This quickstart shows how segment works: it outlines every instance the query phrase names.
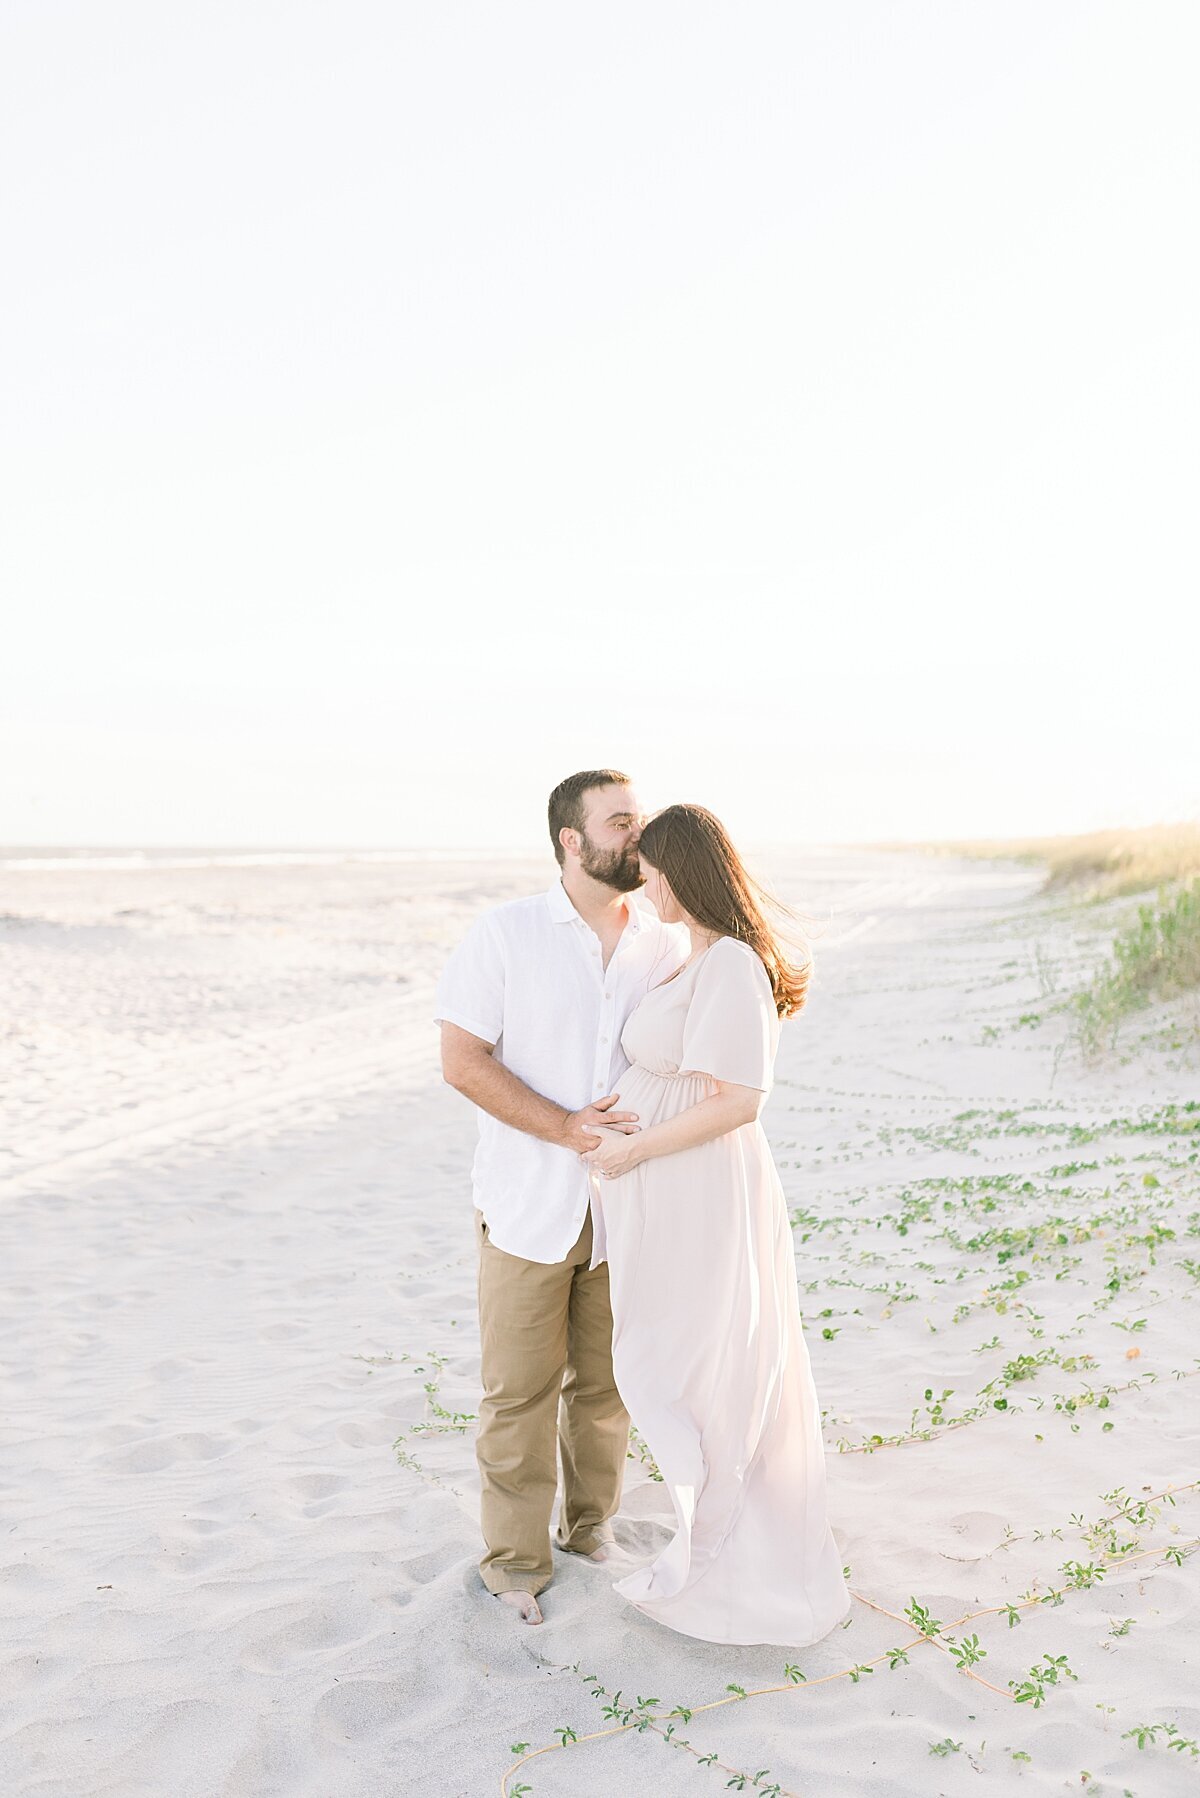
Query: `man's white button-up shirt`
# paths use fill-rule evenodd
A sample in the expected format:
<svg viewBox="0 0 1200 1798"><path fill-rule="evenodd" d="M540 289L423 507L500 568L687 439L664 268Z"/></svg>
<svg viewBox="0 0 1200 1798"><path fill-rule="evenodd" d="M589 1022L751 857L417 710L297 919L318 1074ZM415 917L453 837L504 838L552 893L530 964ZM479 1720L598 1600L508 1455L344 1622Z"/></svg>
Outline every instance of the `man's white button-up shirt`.
<svg viewBox="0 0 1200 1798"><path fill-rule="evenodd" d="M559 879L544 893L499 904L478 916L445 966L436 991L435 1019L452 1023L494 1045L494 1057L536 1092L574 1111L619 1088L628 1064L619 1042L627 1017L646 992L680 967L691 952L686 926L664 925L638 892L625 894L626 925L605 969L600 939L575 908ZM583 1228L590 1196L589 1172L576 1152L521 1132L478 1108L479 1138L473 1166L473 1193L495 1247L528 1260L549 1263L564 1260Z"/></svg>

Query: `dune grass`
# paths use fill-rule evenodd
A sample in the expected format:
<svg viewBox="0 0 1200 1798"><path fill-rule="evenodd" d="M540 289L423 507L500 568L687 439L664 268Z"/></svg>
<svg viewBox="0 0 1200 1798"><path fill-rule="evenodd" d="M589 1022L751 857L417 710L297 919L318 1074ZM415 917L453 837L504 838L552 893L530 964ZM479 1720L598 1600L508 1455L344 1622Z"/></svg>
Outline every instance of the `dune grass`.
<svg viewBox="0 0 1200 1798"><path fill-rule="evenodd" d="M1104 830L1078 835L871 844L872 848L901 849L937 855L987 859L1009 859L1047 867L1043 891L1075 890L1083 897L1100 900L1147 891L1200 874L1200 819L1176 823Z"/></svg>
<svg viewBox="0 0 1200 1798"><path fill-rule="evenodd" d="M1153 890L1155 896L1115 933L1108 956L1095 971L1089 984L1069 999L1075 1036L1089 1058L1115 1046L1122 1022L1147 1005L1200 990L1200 820L1135 828L1105 830L1080 835L871 845L878 848L901 848L935 855L1014 860L1047 868L1042 894L1058 893L1090 906Z"/></svg>
<svg viewBox="0 0 1200 1798"><path fill-rule="evenodd" d="M1090 986L1073 995L1076 1031L1084 1050L1091 1054L1115 1045L1121 1023L1132 1013L1154 1001L1170 999L1200 988L1200 876L1174 888L1161 886L1155 902L1139 905L1136 920L1126 925L1114 938L1109 960L1099 968Z"/></svg>

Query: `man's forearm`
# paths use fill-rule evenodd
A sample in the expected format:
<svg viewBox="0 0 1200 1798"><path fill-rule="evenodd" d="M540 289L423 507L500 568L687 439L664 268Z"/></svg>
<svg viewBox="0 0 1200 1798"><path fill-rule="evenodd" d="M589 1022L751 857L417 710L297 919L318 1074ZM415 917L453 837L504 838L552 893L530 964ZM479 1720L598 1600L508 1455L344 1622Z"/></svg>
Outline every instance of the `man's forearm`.
<svg viewBox="0 0 1200 1798"><path fill-rule="evenodd" d="M472 1064L466 1076L455 1081L456 1089L489 1114L507 1125L547 1142L562 1146L564 1124L571 1114L567 1109L533 1090L502 1064L487 1056Z"/></svg>

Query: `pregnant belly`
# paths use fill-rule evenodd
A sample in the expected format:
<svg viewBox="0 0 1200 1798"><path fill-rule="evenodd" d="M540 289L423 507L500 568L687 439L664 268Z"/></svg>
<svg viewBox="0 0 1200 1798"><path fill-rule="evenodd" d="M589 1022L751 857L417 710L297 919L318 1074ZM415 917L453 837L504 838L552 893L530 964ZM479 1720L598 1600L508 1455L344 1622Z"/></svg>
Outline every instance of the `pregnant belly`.
<svg viewBox="0 0 1200 1798"><path fill-rule="evenodd" d="M636 1064L627 1070L616 1084L618 1099L611 1109L636 1112L642 1129L674 1116L698 1103L712 1092L712 1082L703 1074L663 1075Z"/></svg>
<svg viewBox="0 0 1200 1798"><path fill-rule="evenodd" d="M639 1255L648 1208L654 1211L658 1225L669 1230L683 1226L678 1211L681 1202L688 1216L700 1172L707 1166L714 1188L724 1194L730 1189L736 1156L732 1137L650 1158L610 1181L593 1173L590 1182L594 1230L592 1266L605 1259L609 1260L614 1317L620 1319ZM701 1102L713 1092L713 1083L703 1074L667 1075L635 1064L617 1082L618 1100L611 1109L635 1113L642 1132L664 1123Z"/></svg>

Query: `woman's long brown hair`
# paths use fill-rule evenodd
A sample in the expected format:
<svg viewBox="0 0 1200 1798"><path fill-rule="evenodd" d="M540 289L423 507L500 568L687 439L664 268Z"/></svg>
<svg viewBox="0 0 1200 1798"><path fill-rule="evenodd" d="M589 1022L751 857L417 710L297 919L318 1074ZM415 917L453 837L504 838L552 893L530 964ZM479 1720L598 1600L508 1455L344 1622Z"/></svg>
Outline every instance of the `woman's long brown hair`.
<svg viewBox="0 0 1200 1798"><path fill-rule="evenodd" d="M649 820L638 839L639 853L664 877L681 908L702 927L747 943L761 958L770 982L781 1018L799 1011L806 1001L813 960L798 912L782 902L749 873L719 820L701 805L682 803L666 807ZM796 963L785 954L780 931L767 921L768 910L789 921L788 937L799 939L803 957Z"/></svg>

